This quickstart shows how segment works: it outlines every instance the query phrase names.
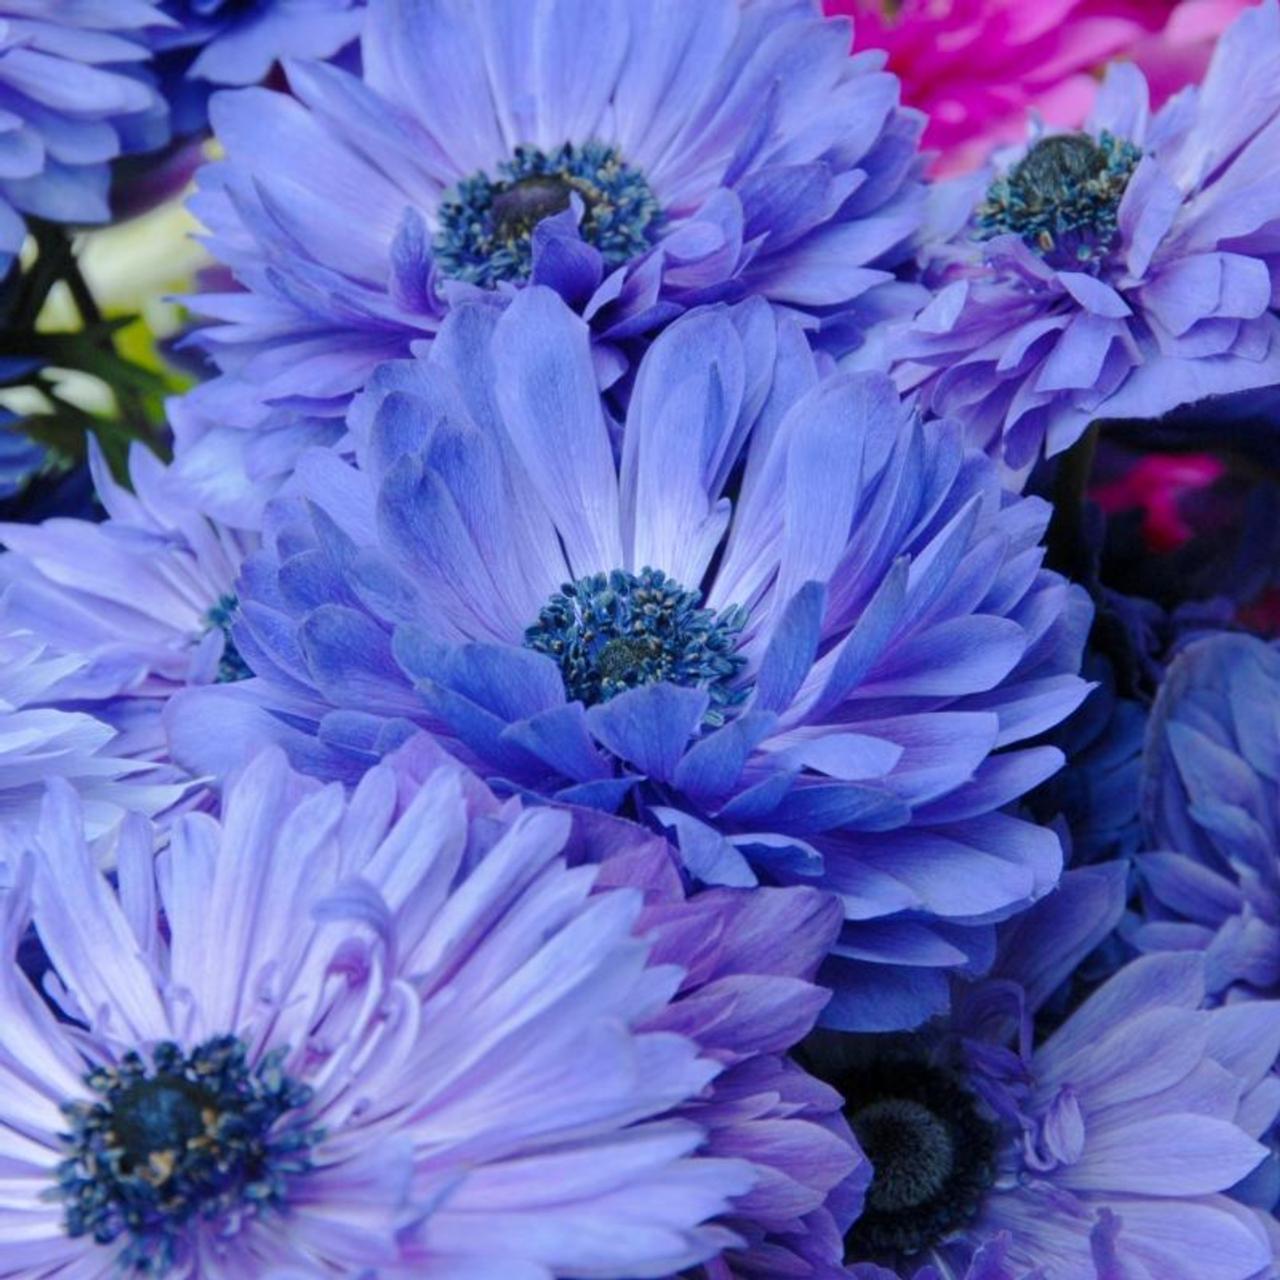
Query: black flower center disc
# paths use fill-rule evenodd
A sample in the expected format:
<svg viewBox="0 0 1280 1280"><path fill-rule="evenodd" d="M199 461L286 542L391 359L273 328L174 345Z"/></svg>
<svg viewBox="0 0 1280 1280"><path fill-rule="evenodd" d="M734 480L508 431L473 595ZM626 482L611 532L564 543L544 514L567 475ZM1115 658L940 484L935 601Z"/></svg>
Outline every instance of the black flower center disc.
<svg viewBox="0 0 1280 1280"><path fill-rule="evenodd" d="M884 1061L852 1073L844 1083L847 1117L874 1170L863 1213L846 1237L851 1260L881 1259L913 1254L941 1240L975 1213L994 1178L998 1133L995 1123L984 1116L977 1098L948 1071L914 1061Z"/></svg>

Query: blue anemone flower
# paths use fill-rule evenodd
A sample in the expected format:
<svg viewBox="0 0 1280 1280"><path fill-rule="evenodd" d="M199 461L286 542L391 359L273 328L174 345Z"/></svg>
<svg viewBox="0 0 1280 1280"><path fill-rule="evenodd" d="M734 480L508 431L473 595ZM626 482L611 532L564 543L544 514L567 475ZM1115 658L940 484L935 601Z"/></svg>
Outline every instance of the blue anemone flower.
<svg viewBox="0 0 1280 1280"><path fill-rule="evenodd" d="M114 842L117 872L107 877L68 787L52 784L33 832L0 850L0 1148L7 1169L0 1246L10 1280L35 1280L61 1270L88 1278L341 1276L417 1280L671 1277L721 1254L756 1275L782 1260L791 1276L830 1275L870 1174L832 1090L786 1057L829 995L811 979L841 915L831 896L806 888L686 893L664 841L618 820L502 801L424 737L369 773L350 794L289 771L280 752L267 751L224 780L218 816L186 813L164 835L134 814ZM14 961L30 921L47 961L42 989Z"/></svg>
<svg viewBox="0 0 1280 1280"><path fill-rule="evenodd" d="M477 297L499 304L530 282L553 287L589 320L612 377L624 369L628 344L697 304L758 294L799 312L835 347L855 342L863 306L876 313L919 290L892 282L923 213L918 114L899 108L899 84L878 55L849 55L849 26L795 0L552 0L541 4L479 5L457 0L373 0L363 28L361 76L324 64L288 63L291 96L256 88L215 97L210 116L228 158L205 169L192 207L210 231L208 243L245 291L204 295L195 304L212 322L201 338L217 363L272 399L345 400L381 361L408 355L414 341L432 338L457 300Z"/></svg>
<svg viewBox="0 0 1280 1280"><path fill-rule="evenodd" d="M170 708L169 731L179 758L215 771L262 736L285 741L298 764L317 773L353 778L420 726L501 787L566 803L626 809L676 834L688 870L707 883L818 883L841 894L849 924L825 975L840 990L826 1016L864 1026L908 1025L945 1006L948 969L980 969L989 957L992 922L1024 907L1055 884L1062 856L1056 836L1001 811L1059 767L1059 751L1018 745L1064 718L1088 689L1077 673L1091 610L1084 593L1041 567L1045 504L1003 492L995 466L946 425L920 426L882 375L820 376L801 330L762 301L703 310L675 322L643 359L625 424L609 423L601 405L587 326L550 290L532 287L501 311L481 306L456 310L423 360L388 365L351 412L356 464L330 449L309 452L268 516L264 551L245 562L237 647L257 678Z"/></svg>
<svg viewBox="0 0 1280 1280"><path fill-rule="evenodd" d="M113 0L107 3L7 4L0 0L0 245L0 271L5 270L24 244L26 216L70 224L102 223L109 219L108 191L111 161L129 150L164 142L164 101L134 68L150 56L139 35L146 25L165 21L154 5L143 0Z"/></svg>
<svg viewBox="0 0 1280 1280"><path fill-rule="evenodd" d="M1144 889L1144 921L1132 937L1145 950L1204 950L1211 989L1216 995L1274 993L1280 989L1280 648L1249 635L1225 634L1190 643L1171 665L1151 713L1142 766L1142 811L1148 850L1138 861Z"/></svg>
<svg viewBox="0 0 1280 1280"><path fill-rule="evenodd" d="M1280 202L1273 176L1280 120L1280 4L1269 0L1244 12L1221 39L1203 84L1179 94L1152 115L1143 74L1128 62L1110 66L1091 119L1082 132L1040 134L1009 161L998 157L1000 174L980 197L981 174L939 190L939 225L949 223L955 234L930 250L935 297L893 345L900 385L919 388L928 408L963 422L970 438L1022 469L1042 451L1052 456L1071 446L1095 419L1155 419L1178 406L1280 382L1280 320L1275 313Z"/></svg>
<svg viewBox="0 0 1280 1280"><path fill-rule="evenodd" d="M1229 1193L1268 1158L1261 1137L1275 1120L1278 1100L1272 1066L1280 1049L1280 1002L1259 1001L1207 1010L1203 956L1191 953L1142 957L1126 965L1046 1037L1033 1037L1033 1017L1051 992L1117 921L1124 907L1126 874L1121 863L1068 871L1059 890L1003 930L993 976L959 993L952 1018L911 1037L824 1037L812 1050L819 1071L842 1089L852 1125L875 1168L864 1211L847 1236L849 1271L856 1280L1251 1280L1271 1273L1273 1223Z"/></svg>

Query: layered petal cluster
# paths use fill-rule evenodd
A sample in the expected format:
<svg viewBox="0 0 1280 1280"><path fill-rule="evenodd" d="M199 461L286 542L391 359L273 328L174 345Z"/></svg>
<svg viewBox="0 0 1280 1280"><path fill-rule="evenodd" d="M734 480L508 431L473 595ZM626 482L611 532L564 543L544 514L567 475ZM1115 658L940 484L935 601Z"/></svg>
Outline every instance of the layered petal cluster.
<svg viewBox="0 0 1280 1280"><path fill-rule="evenodd" d="M1264 1216L1225 1194L1261 1164L1269 1150L1261 1141L1280 1109L1280 1084L1271 1070L1280 1046L1280 1004L1258 1001L1207 1011L1203 956L1194 953L1140 957L1111 978L1057 1029L1032 1049L1029 1018L1053 989L1119 919L1126 893L1123 867L1115 863L1068 873L1058 894L1031 909L1005 934L995 980L969 989L949 1028L905 1046L835 1047L830 1061L845 1061L850 1120L877 1166L864 1214L849 1237L857 1280L933 1280L940 1276L980 1280L1131 1280L1249 1280L1271 1272L1273 1231Z"/></svg>
<svg viewBox="0 0 1280 1280"><path fill-rule="evenodd" d="M840 1093L801 1070L787 1054L812 1028L830 993L812 980L840 928L841 912L833 896L812 888L710 889L688 896L669 844L638 825L588 810L576 811L566 855L570 865L599 864L594 891L640 890L645 900L633 930L650 945L649 964L676 966L682 975L672 1001L644 1022L644 1030L689 1036L721 1070L706 1090L671 1113L704 1130L703 1154L750 1163L755 1185L718 1221L735 1235L723 1254L707 1264L708 1276L761 1277L783 1275L825 1278L843 1257L843 1235L858 1213L870 1171L842 1115ZM454 773L457 765L422 734L390 758L403 806L444 767ZM502 827L513 809L473 778L465 778L464 791L473 831L493 821Z"/></svg>
<svg viewBox="0 0 1280 1280"><path fill-rule="evenodd" d="M600 406L587 327L549 290L532 288L501 312L477 306L453 314L425 359L387 366L351 414L357 464L325 450L303 456L290 495L271 510L264 551L245 563L237 644L256 680L180 699L169 718L176 754L195 769L216 772L263 737L284 742L301 768L354 779L417 727L427 728L482 774L514 790L607 809L626 805L676 834L687 868L708 883L822 883L841 894L850 924L826 977L843 990L827 1014L865 1026L911 1024L946 1005L946 969L982 967L995 920L1030 903L1055 883L1062 855L1055 836L999 811L1058 768L1057 749L1018 747L1075 708L1088 687L1076 674L1091 610L1084 595L1041 567L1044 504L1003 493L995 466L944 424L922 429L882 375L820 376L801 332L762 303L701 311L675 322L642 361L616 458L612 428Z"/></svg>
<svg viewBox="0 0 1280 1280"><path fill-rule="evenodd" d="M222 86L244 87L262 82L280 60L290 57L328 59L354 44L363 21L365 0L155 0L164 23L148 29L144 35L155 56L155 64L169 105L174 134L183 137L206 127L209 93Z"/></svg>
<svg viewBox="0 0 1280 1280"><path fill-rule="evenodd" d="M267 404L236 378L221 374L209 379L169 402L169 420L176 444L172 472L202 510L220 522L242 530L260 530L264 505L276 494L306 448L339 444L345 436L343 417L325 405L318 413Z"/></svg>
<svg viewBox="0 0 1280 1280"><path fill-rule="evenodd" d="M218 364L276 401L346 401L381 360L407 356L414 341L430 339L459 298L478 297L500 304L529 281L553 287L588 319L601 346L602 377L618 377L626 345L698 303L757 294L807 314L834 345L849 344L861 312L881 314L882 294L920 221L923 197L915 145L921 122L898 108L898 82L871 57L849 58L849 28L791 0L612 0L478 6L456 0L374 0L362 36L362 78L323 64L289 63L290 95L257 89L217 97L211 119L228 158L203 172L192 208L210 231L208 243L245 291L202 296L196 305L213 322L201 338Z"/></svg>
<svg viewBox="0 0 1280 1280"><path fill-rule="evenodd" d="M110 213L107 200L111 161L134 147L159 145L165 134L165 102L136 67L150 56L140 37L145 25L165 21L155 5L144 0L74 0L50 5L39 0L5 0L0 5L0 270L6 269L23 245L27 217L72 224L107 222Z"/></svg>
<svg viewBox="0 0 1280 1280"><path fill-rule="evenodd" d="M1144 921L1133 940L1146 950L1203 950L1212 993L1274 993L1280 985L1280 650L1252 636L1225 634L1191 643L1173 662L1152 710L1142 768L1142 806L1147 848L1154 850L1138 859L1144 888Z"/></svg>
<svg viewBox="0 0 1280 1280"><path fill-rule="evenodd" d="M59 680L54 704L86 707L121 731L115 747L136 759L162 759L166 750L160 714L168 698L184 687L243 678L247 673L229 636L236 609L235 581L245 555L258 541L208 519L193 493L143 445L136 445L130 456L131 490L115 481L95 444L90 443L90 467L105 521L58 516L39 523L0 522L0 541L8 551L0 559L4 617L71 661L69 672Z"/></svg>
<svg viewBox="0 0 1280 1280"><path fill-rule="evenodd" d="M855 49L888 51L888 66L902 81L904 102L925 112L928 119L923 147L940 152L933 167L939 175L951 175L981 166L994 145L1012 143L1023 136L1028 112L1033 111L1055 126L1076 127L1087 117L1097 90L1093 70L1147 36L1169 6L1132 0L1056 0L1031 5L1021 0L913 0L888 6L877 0L824 0L824 9L830 14L847 14L854 19Z"/></svg>
<svg viewBox="0 0 1280 1280"><path fill-rule="evenodd" d="M358 37L364 0L205 0L158 0L158 8L172 21L150 33L152 46L159 51L189 50L192 58L185 70L188 77L226 86L247 86L263 81L276 62L286 57L328 58Z"/></svg>
<svg viewBox="0 0 1280 1280"><path fill-rule="evenodd" d="M1150 419L1183 404L1280 382L1280 322L1275 315L1280 201L1270 174L1280 132L1280 7L1269 0L1244 14L1221 39L1203 85L1179 95L1152 117L1142 74L1127 63L1111 67L1084 133L1040 136L991 186L984 201L968 179L940 198L959 229L934 260L939 291L894 348L901 385L916 387L932 411L962 421L972 441L1002 454L1015 469L1068 448L1098 418Z"/></svg>
<svg viewBox="0 0 1280 1280"><path fill-rule="evenodd" d="M0 1143L9 1177L0 1230L7 1273L27 1279L70 1268L89 1278L175 1269L190 1276L378 1274L438 1277L666 1276L747 1242L715 1219L732 1208L760 1231L820 1204L862 1164L825 1091L777 1058L826 995L795 976L837 927L838 913L811 891L684 901L663 884L666 850L644 832L605 867L566 864L566 851L586 837L565 813L500 803L457 768L411 759L372 771L351 796L290 773L279 755L265 755L227 786L222 819L186 814L158 856L148 824L131 820L115 843L116 878L99 875L71 793L52 789L37 836L11 862L0 898L6 957L0 1024ZM11 959L30 919L52 968L43 1002ZM771 944L741 958L758 928Z"/></svg>
<svg viewBox="0 0 1280 1280"><path fill-rule="evenodd" d="M85 711L66 706L65 692L83 675L84 659L55 652L36 635L16 627L6 618L0 625L0 845L17 836L36 819L45 784L55 777L71 782L83 798L86 822L95 836L119 823L127 810L156 813L175 803L184 794L171 769L157 770L131 757L118 729Z"/></svg>

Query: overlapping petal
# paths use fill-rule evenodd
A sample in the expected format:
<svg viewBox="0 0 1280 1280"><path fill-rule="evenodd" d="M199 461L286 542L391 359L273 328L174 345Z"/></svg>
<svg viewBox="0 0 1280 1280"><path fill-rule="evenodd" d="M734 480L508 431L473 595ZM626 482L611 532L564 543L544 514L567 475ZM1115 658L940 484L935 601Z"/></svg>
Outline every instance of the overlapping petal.
<svg viewBox="0 0 1280 1280"><path fill-rule="evenodd" d="M387 366L351 414L357 464L318 451L301 459L292 495L273 508L264 552L245 565L239 650L259 678L176 707L170 722L178 755L202 770L223 767L222 748L267 736L286 742L303 768L352 779L419 725L485 774L516 790L608 809L630 804L676 835L689 870L709 883L821 883L841 894L850 924L826 975L843 991L828 1016L859 1023L908 1024L945 1005L945 969L983 967L992 921L1033 901L1055 883L1061 856L1055 837L1001 811L1058 767L1056 750L1018 748L1074 708L1088 687L1076 675L1089 604L1040 564L1044 507L1003 494L995 468L945 427L921 428L882 377L820 377L799 331L760 303L696 313L674 324L641 364L615 463L614 429L595 390L587 328L550 291L533 288L500 313L480 306L454 314L424 360ZM714 616L741 618L729 672L639 684L588 706L570 697L554 660L523 643L561 583L648 566L701 593ZM193 727L211 716L224 727L212 742ZM713 690L729 712L707 719Z"/></svg>

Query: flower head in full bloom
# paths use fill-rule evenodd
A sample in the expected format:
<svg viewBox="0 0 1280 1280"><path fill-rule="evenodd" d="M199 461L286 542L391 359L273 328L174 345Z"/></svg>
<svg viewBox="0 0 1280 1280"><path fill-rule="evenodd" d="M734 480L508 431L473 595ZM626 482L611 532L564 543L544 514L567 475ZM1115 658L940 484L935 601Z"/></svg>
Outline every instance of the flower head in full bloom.
<svg viewBox="0 0 1280 1280"><path fill-rule="evenodd" d="M1203 85L1179 95L1151 117L1144 80L1131 64L1112 66L1084 131L1041 134L977 198L973 179L959 180L940 200L963 226L934 260L939 291L896 346L901 384L917 387L933 412L963 421L971 440L1003 455L1014 469L1069 448L1095 419L1152 419L1180 405L1280 381L1280 321L1274 311L1280 200L1269 174L1280 133L1280 6L1270 0L1244 14L1221 40Z"/></svg>
<svg viewBox="0 0 1280 1280"><path fill-rule="evenodd" d="M143 0L114 0L110 3L40 3L36 0L0 1L0 271L5 269L24 244L26 216L70 224L106 222L110 215L107 199L111 161L133 147L164 142L164 101L134 68L149 56L138 35L145 25L164 20L154 5Z"/></svg>
<svg viewBox="0 0 1280 1280"><path fill-rule="evenodd" d="M855 1280L1130 1280L1250 1280L1266 1274L1274 1253L1266 1221L1257 1211L1225 1194L1263 1162L1268 1148L1257 1140L1272 1125L1279 1101L1271 1068L1280 1047L1280 1003L1251 1002L1205 1011L1204 957L1194 953L1141 957L1120 970L1053 1032L1033 1044L1031 1020L1040 1004L1121 915L1126 890L1123 865L1116 863L1067 873L1058 892L1030 910L1006 932L993 978L965 992L949 1024L909 1040L833 1041L820 1047L825 1073L843 1088L852 1125L875 1168L865 1210L847 1237Z"/></svg>
<svg viewBox="0 0 1280 1280"><path fill-rule="evenodd" d="M391 1276L662 1277L753 1242L736 1229L741 1220L765 1232L822 1211L827 1193L848 1181L854 1200L828 1230L838 1248L866 1168L837 1114L838 1096L779 1057L808 1027L825 994L802 978L838 925L839 910L811 889L687 900L671 884L666 851L651 837L593 847L603 865L585 864L571 849L585 838L566 813L502 803L437 753L372 770L351 796L291 773L276 753L255 760L226 787L222 816L184 815L157 856L147 822L131 820L115 844L116 877L98 873L71 793L52 789L36 837L10 851L0 885L5 980L0 985L0 1145L9 1178L0 1223L6 1274L27 1280L64 1268L88 1277L378 1274ZM42 1002L12 960L30 919L52 970Z"/></svg>
<svg viewBox="0 0 1280 1280"><path fill-rule="evenodd" d="M1143 949L1203 949L1211 990L1273 994L1280 988L1280 649L1257 638L1227 633L1191 643L1171 664L1152 711L1143 762L1143 818L1149 852L1139 859L1145 897L1144 922L1133 938Z"/></svg>
<svg viewBox="0 0 1280 1280"><path fill-rule="evenodd" d="M700 310L673 323L644 357L618 445L600 404L587 326L550 290L533 287L501 311L479 305L455 311L424 359L387 366L351 413L356 465L330 450L306 454L241 577L239 651L257 678L173 703L168 723L178 758L211 772L264 736L285 743L299 766L326 776L356 777L419 726L503 787L559 801L629 811L675 833L688 869L707 883L818 883L841 894L850 923L827 978L843 991L827 1015L880 1026L916 1022L946 1003L946 969L984 965L993 922L1050 889L1061 865L1057 837L1000 811L1057 768L1059 752L1018 746L1070 713L1088 687L1076 674L1090 611L1086 597L1040 566L1044 504L1003 493L995 466L944 424L922 430L882 374L821 377L801 331L762 302Z"/></svg>
<svg viewBox="0 0 1280 1280"><path fill-rule="evenodd" d="M530 282L553 287L588 319L602 347L601 377L619 377L625 345L699 303L757 294L804 313L842 345L864 296L889 281L923 215L915 146L920 120L898 108L898 82L868 58L850 58L848 26L793 0L611 0L565 0L500 7L446 0L373 0L362 35L362 77L321 64L289 63L292 96L255 89L215 98L211 118L228 158L204 171L193 207L210 232L208 244L247 292L203 295L197 308L213 321L201 338L217 363L276 401L347 399L381 360L408 355L414 341L430 339L459 298L502 302Z"/></svg>

